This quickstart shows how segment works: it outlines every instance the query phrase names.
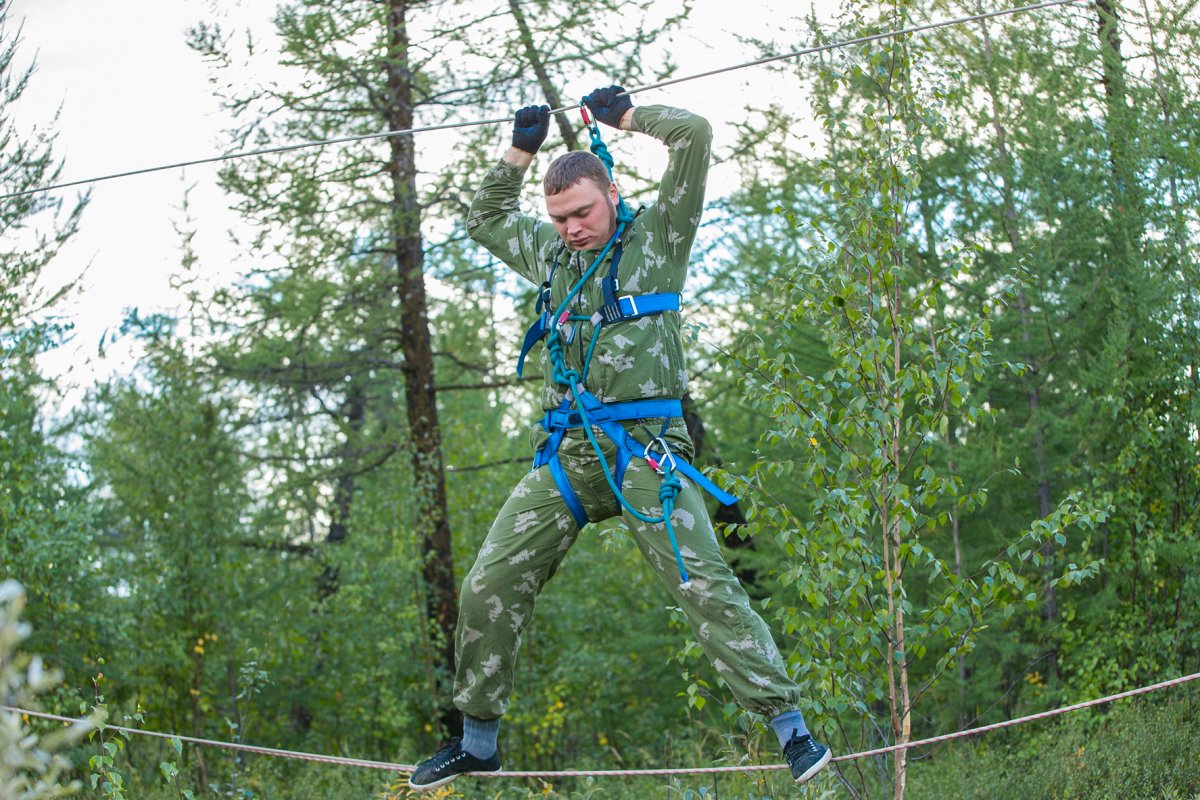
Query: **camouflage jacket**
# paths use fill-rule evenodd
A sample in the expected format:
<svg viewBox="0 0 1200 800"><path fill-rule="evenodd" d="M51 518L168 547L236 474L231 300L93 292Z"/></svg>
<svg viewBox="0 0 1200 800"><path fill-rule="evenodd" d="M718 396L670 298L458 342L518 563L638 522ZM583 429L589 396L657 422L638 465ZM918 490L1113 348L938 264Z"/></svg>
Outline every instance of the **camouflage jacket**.
<svg viewBox="0 0 1200 800"><path fill-rule="evenodd" d="M684 110L658 105L636 106L632 120L632 129L656 137L669 148L669 161L654 205L640 213L623 234L623 250L618 273L618 296L681 292L685 281L690 250L700 221L711 148L711 127L705 119ZM519 194L525 170L502 161L489 172L472 203L467 222L468 234L519 274L539 286L546 280L556 257L560 258L551 289L551 310L557 308L600 251L573 252L566 249L553 224L519 212ZM603 402L656 398L682 398L687 381L679 312L667 312L602 326L584 386ZM590 316L603 305L602 280L608 276L610 252L571 307L571 314ZM567 366L580 372L593 331L590 322L580 322L564 352ZM541 403L546 410L559 406L567 388L553 382L548 355L543 346L541 358L545 382Z"/></svg>

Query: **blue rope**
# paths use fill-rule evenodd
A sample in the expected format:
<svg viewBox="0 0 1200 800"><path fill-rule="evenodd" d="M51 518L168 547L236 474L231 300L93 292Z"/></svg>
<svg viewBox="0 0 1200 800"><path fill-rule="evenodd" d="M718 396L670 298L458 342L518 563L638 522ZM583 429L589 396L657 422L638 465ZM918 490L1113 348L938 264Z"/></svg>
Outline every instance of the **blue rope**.
<svg viewBox="0 0 1200 800"><path fill-rule="evenodd" d="M607 483L622 506L636 518L648 524L664 524L672 547L681 579L681 588L686 589L691 581L684 565L671 520L674 507L674 502L682 488L681 482L673 475L669 465L663 464L663 480L660 486L659 497L662 504L662 515L658 517L651 517L640 512L627 500L616 483L601 447L592 430L592 426L582 405L576 405L580 415L583 429L593 448L602 467Z"/></svg>
<svg viewBox="0 0 1200 800"><path fill-rule="evenodd" d="M688 584L689 580L688 574L684 565L671 520L675 501L682 488L681 482L673 473L669 465L664 465L663 479L659 492L659 496L663 509L663 516L667 532L676 560L679 571L684 585Z"/></svg>
<svg viewBox="0 0 1200 800"><path fill-rule="evenodd" d="M588 127L589 135L591 140L590 149L601 161L604 165L611 181L615 182L613 170L615 162L602 138L598 122L594 120ZM621 222L632 222L634 217L629 211L622 196L618 195L617 219ZM585 104L581 100L581 107Z"/></svg>

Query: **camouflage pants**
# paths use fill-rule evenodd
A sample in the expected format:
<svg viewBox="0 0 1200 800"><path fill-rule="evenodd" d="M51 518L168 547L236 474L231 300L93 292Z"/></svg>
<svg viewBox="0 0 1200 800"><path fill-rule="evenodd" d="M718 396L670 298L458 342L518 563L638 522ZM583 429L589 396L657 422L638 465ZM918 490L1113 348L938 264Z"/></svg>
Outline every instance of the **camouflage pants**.
<svg viewBox="0 0 1200 800"><path fill-rule="evenodd" d="M685 479L671 520L690 579L690 587L684 591L664 524L648 525L622 509L613 495L590 445L579 431L572 431L560 445L560 458L573 487L591 520L598 521L621 513L638 546L686 617L699 643L742 707L770 718L796 706L799 691L789 676L765 623L751 607L748 597L722 556L700 489ZM457 668L454 703L465 715L482 720L498 719L507 712L521 635L530 621L537 595L554 573L580 532L546 466L527 474L517 485L496 518L461 588L461 605L456 637ZM646 516L661 516L660 477L644 461L635 458L624 475L622 490L629 502ZM667 438L678 455L690 455L690 442L678 421ZM610 465L616 449L602 436Z"/></svg>

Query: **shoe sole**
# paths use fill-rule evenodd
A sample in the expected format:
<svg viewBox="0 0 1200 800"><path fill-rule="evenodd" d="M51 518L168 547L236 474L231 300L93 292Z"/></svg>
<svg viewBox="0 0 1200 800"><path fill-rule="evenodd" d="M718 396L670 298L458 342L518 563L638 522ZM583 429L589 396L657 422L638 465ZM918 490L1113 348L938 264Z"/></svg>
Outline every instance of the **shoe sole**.
<svg viewBox="0 0 1200 800"><path fill-rule="evenodd" d="M457 773L448 777L426 784L414 784L410 782L408 785L409 788L417 792L425 792L446 785L462 775L468 775L473 773Z"/></svg>
<svg viewBox="0 0 1200 800"><path fill-rule="evenodd" d="M463 773L459 773L443 779L426 784L414 784L410 782L407 787L417 792L425 792L440 787L449 783Z"/></svg>
<svg viewBox="0 0 1200 800"><path fill-rule="evenodd" d="M794 781L796 785L801 785L807 782L821 770L831 761L832 755L832 751L827 749L825 753L821 759L798 777Z"/></svg>

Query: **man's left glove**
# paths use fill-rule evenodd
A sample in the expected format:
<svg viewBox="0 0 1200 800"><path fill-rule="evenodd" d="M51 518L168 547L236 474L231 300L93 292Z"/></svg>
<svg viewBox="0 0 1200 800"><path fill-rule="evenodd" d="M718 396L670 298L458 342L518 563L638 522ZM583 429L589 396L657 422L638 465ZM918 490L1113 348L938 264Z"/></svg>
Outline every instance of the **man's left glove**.
<svg viewBox="0 0 1200 800"><path fill-rule="evenodd" d="M613 128L620 128L622 118L634 105L622 86L614 85L606 88L599 88L583 98L584 103L596 119Z"/></svg>
<svg viewBox="0 0 1200 800"><path fill-rule="evenodd" d="M531 154L536 154L547 137L549 129L549 105L523 107L516 112L512 137L512 146Z"/></svg>

